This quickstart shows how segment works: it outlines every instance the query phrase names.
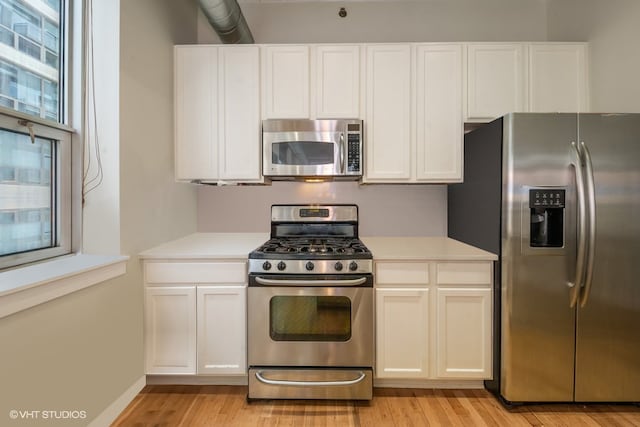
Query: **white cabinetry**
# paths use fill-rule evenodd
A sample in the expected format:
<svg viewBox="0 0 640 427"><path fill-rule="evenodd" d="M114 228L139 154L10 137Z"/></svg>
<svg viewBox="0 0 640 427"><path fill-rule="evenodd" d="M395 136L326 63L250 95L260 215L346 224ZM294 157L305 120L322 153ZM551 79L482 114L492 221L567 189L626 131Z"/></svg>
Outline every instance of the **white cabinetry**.
<svg viewBox="0 0 640 427"><path fill-rule="evenodd" d="M526 102L525 49L525 44L520 44L493 43L495 44L467 44L466 106L465 121L487 121L511 112L520 112L525 111Z"/></svg>
<svg viewBox="0 0 640 427"><path fill-rule="evenodd" d="M586 45L582 43L534 43L529 46L529 112L583 112L588 111L588 91L586 74Z"/></svg>
<svg viewBox="0 0 640 427"><path fill-rule="evenodd" d="M262 47L263 57L262 79L263 83L263 118L268 119L301 118L309 118L309 47L305 45L280 45Z"/></svg>
<svg viewBox="0 0 640 427"><path fill-rule="evenodd" d="M246 336L244 332L246 328L246 286L198 286L197 293L197 346L198 374L246 374Z"/></svg>
<svg viewBox="0 0 640 427"><path fill-rule="evenodd" d="M314 82L316 106L315 117L321 119L349 118L347 119L360 118L360 47L356 45L319 45L312 48L312 55L315 74Z"/></svg>
<svg viewBox="0 0 640 427"><path fill-rule="evenodd" d="M214 101L218 99L217 90L217 47L197 46L176 46L174 53L175 74L174 78L175 106L175 177L179 180L194 180L199 179L214 180L218 179L218 143L217 128L218 106Z"/></svg>
<svg viewBox="0 0 640 427"><path fill-rule="evenodd" d="M256 182L261 181L260 170L259 59L259 48L255 46L175 46L175 175L177 180Z"/></svg>
<svg viewBox="0 0 640 427"><path fill-rule="evenodd" d="M415 54L416 64L416 117L415 121L416 135L416 152L415 179L419 182L458 182L462 180L462 157L463 135L462 106L462 44L436 44L434 45L417 45Z"/></svg>
<svg viewBox="0 0 640 427"><path fill-rule="evenodd" d="M368 45L366 53L366 166L364 180L370 183L381 183L456 182L462 180L462 44L393 44L393 45ZM411 90L412 81L416 90Z"/></svg>
<svg viewBox="0 0 640 427"><path fill-rule="evenodd" d="M365 182L392 182L405 181L411 179L411 50L409 44L391 44L387 45L366 45L366 88L365 139L366 143L365 156Z"/></svg>
<svg viewBox="0 0 640 427"><path fill-rule="evenodd" d="M484 44L472 43L467 45L465 92L465 122L485 122L511 112L584 112L589 110L587 71L587 43L568 43L546 42L544 43L494 43Z"/></svg>
<svg viewBox="0 0 640 427"><path fill-rule="evenodd" d="M168 286L160 288L147 288L145 294L145 327L146 372L150 374L194 374L196 370L196 315L195 286Z"/></svg>
<svg viewBox="0 0 640 427"><path fill-rule="evenodd" d="M423 262L399 261L376 261L376 377L382 379L401 379L432 380L443 379L474 380L491 378L492 306L492 263L487 261L479 262Z"/></svg>
<svg viewBox="0 0 640 427"><path fill-rule="evenodd" d="M209 262L184 260L179 262L162 261L144 261L145 287L145 353L147 374L195 374L246 375L246 262Z"/></svg>
<svg viewBox="0 0 640 427"><path fill-rule="evenodd" d="M278 45L276 46L263 46L263 115L263 119L302 118L334 119L339 118L360 118L360 47L356 45Z"/></svg>
<svg viewBox="0 0 640 427"><path fill-rule="evenodd" d="M378 263L376 269L376 365L376 377L381 378L427 378L429 374L430 352L429 338L430 314L429 290L426 286L428 282L428 264L420 263Z"/></svg>
<svg viewBox="0 0 640 427"><path fill-rule="evenodd" d="M492 269L490 263L438 263L436 267L437 301L436 363L437 367L437 378L475 378L480 379L491 378L492 298Z"/></svg>

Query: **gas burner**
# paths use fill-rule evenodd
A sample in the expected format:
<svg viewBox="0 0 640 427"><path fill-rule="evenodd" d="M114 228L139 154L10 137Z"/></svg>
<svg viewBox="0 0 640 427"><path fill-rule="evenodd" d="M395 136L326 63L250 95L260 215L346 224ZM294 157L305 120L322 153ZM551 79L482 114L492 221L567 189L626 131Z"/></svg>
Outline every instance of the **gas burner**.
<svg viewBox="0 0 640 427"><path fill-rule="evenodd" d="M272 209L271 238L259 248L249 254L250 264L250 272L277 274L344 274L370 272L373 255L358 238L357 221L357 211L353 205L340 205L323 207L319 209L315 207L274 205Z"/></svg>

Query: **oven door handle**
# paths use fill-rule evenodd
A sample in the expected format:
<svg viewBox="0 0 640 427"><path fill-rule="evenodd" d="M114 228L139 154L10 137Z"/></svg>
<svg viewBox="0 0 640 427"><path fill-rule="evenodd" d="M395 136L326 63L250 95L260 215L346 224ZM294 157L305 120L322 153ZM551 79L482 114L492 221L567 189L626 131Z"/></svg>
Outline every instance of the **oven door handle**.
<svg viewBox="0 0 640 427"><path fill-rule="evenodd" d="M255 277L256 282L262 285L275 286L347 286L358 286L366 283L367 279L365 276L357 279L337 280L288 280L270 279L259 277Z"/></svg>
<svg viewBox="0 0 640 427"><path fill-rule="evenodd" d="M257 371L254 376L261 382L269 385L284 386L318 387L333 386L347 386L356 384L362 382L366 378L366 374L360 370L358 377L352 380L336 381L301 381L279 380L274 380L268 379L263 376L263 371Z"/></svg>

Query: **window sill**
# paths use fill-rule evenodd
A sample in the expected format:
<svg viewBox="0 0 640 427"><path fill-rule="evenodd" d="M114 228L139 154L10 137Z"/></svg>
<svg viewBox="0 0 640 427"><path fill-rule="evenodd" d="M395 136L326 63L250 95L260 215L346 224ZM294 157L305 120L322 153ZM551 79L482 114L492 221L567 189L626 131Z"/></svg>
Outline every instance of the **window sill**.
<svg viewBox="0 0 640 427"><path fill-rule="evenodd" d="M15 313L119 276L125 273L128 256L111 256L78 254L62 257L48 261L0 273L0 319Z"/></svg>

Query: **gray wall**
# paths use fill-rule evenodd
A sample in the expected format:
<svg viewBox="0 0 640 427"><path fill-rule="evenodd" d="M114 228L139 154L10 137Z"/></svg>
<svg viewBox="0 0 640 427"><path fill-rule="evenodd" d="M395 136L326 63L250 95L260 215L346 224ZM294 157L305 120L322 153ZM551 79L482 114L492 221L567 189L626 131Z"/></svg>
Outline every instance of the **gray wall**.
<svg viewBox="0 0 640 427"><path fill-rule="evenodd" d="M589 41L591 106L594 112L640 112L640 86L638 79L640 72L640 3L636 0L551 0L548 7L549 39L584 41Z"/></svg>
<svg viewBox="0 0 640 427"><path fill-rule="evenodd" d="M241 7L257 43L382 42L439 41L527 41L546 40L546 0L426 0L422 1L360 2L309 2L291 3L287 2L261 3L241 2ZM361 235L399 235L446 236L446 187L426 185L390 185L358 186L353 183L314 184L294 183L275 183L270 187L201 187L198 191L198 231L269 231L269 206L273 203L303 203L330 202L355 203L360 206ZM198 22L198 39L200 43L219 43L219 40L201 13ZM344 20L336 14L341 6L347 7L348 15ZM390 218L400 218L397 222Z"/></svg>
<svg viewBox="0 0 640 427"><path fill-rule="evenodd" d="M361 236L446 236L446 185L359 185L353 182L309 183L274 182L271 186L217 187L200 186L198 192L198 230L209 232L269 232L271 204L314 203L355 203L359 205L360 232Z"/></svg>
<svg viewBox="0 0 640 427"><path fill-rule="evenodd" d="M107 194L104 198L120 200L120 229L110 231L118 234L122 253L133 255L124 276L85 289L4 318L0 320L0 425L81 426L94 419L143 376L143 293L140 266L135 254L141 250L196 230L196 188L173 183L173 129L172 48L175 43L192 43L196 41L196 3L170 0L112 0L98 4L117 14L120 2L120 71L113 77L120 87L120 129L115 132L116 137L100 140L102 148L108 152L120 147L120 164L106 169L105 174L120 173L120 188L115 188L116 194ZM56 420L12 421L7 417L10 410L75 410L87 412L87 418L76 421L65 419ZM113 191L112 186L103 186L90 196L101 200L100 191ZM117 40L118 28L112 27L112 36ZM95 250L100 250L100 242L91 242ZM111 115L113 107L101 112ZM99 218L92 218L91 222L99 222Z"/></svg>

